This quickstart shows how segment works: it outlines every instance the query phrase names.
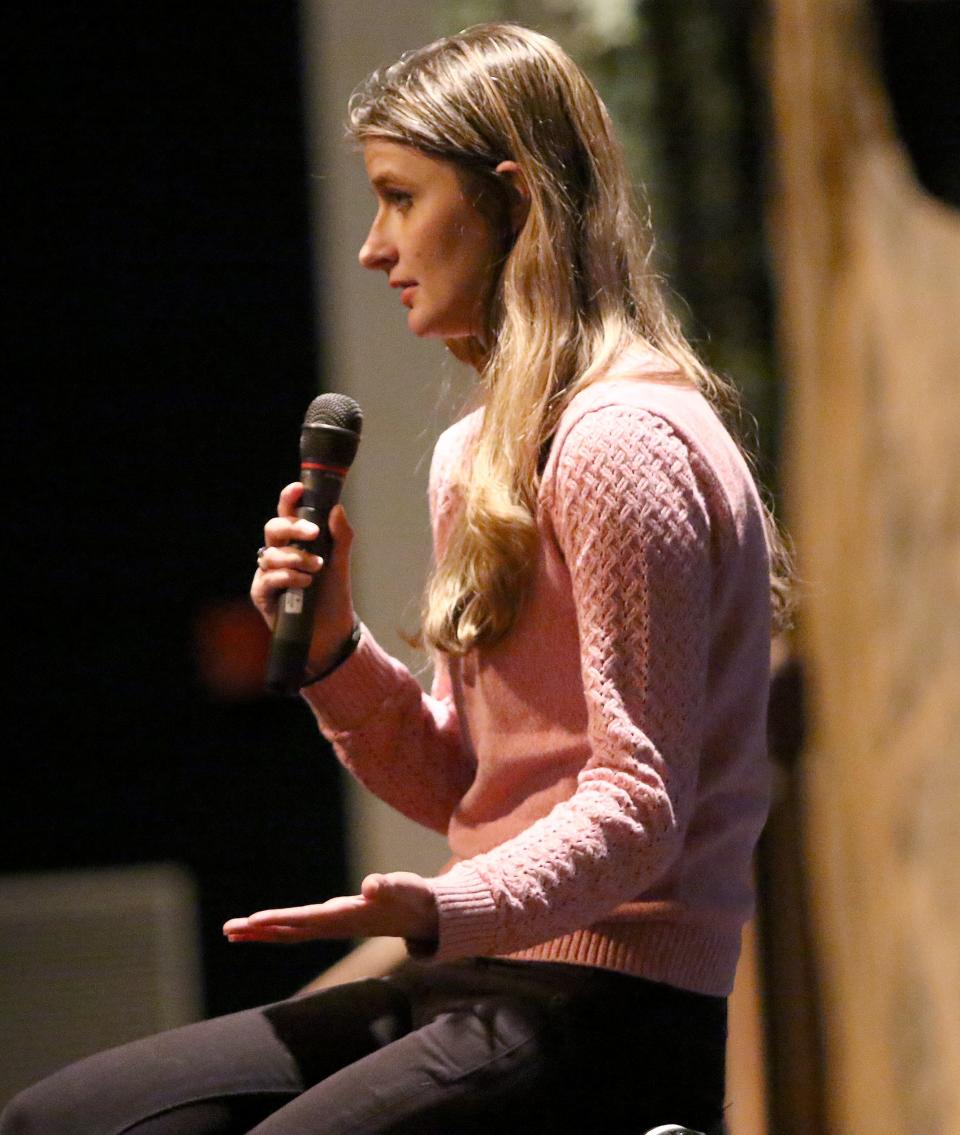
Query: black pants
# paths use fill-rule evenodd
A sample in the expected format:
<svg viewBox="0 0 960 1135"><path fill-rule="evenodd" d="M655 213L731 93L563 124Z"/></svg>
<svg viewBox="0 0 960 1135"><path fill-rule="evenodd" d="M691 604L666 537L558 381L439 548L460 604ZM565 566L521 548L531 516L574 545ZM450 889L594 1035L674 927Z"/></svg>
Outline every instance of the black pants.
<svg viewBox="0 0 960 1135"><path fill-rule="evenodd" d="M0 1135L241 1135L316 1135L389 1132L434 1135L643 1132L659 1124L676 1123L703 1130L718 1123L723 1107L726 1001L588 967L478 959L449 965L408 967L392 977L364 981L177 1029L98 1054L68 1067L18 1096L0 1118Z"/></svg>

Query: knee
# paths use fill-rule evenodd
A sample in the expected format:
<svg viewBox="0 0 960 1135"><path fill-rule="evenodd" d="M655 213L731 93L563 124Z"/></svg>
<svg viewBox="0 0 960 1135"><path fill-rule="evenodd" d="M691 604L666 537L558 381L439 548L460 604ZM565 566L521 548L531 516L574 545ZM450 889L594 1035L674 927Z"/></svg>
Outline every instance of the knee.
<svg viewBox="0 0 960 1135"><path fill-rule="evenodd" d="M44 1133L51 1135L63 1135L71 1129L66 1126L66 1113L62 1102L58 1102L58 1093L50 1087L49 1081L44 1080L21 1092L12 1099L0 1114L0 1135L40 1135Z"/></svg>
<svg viewBox="0 0 960 1135"><path fill-rule="evenodd" d="M22 1091L11 1100L0 1115L0 1135L95 1135L109 1128L112 1115L110 1108L109 1078L97 1074L96 1058L89 1058L67 1065Z"/></svg>

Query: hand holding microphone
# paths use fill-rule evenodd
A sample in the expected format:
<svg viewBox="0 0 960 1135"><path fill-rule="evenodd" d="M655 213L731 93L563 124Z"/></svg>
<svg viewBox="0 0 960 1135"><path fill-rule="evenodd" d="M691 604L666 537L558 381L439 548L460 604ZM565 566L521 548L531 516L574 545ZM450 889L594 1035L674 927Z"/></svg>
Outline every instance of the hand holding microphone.
<svg viewBox="0 0 960 1135"><path fill-rule="evenodd" d="M265 540L250 595L273 632L267 675L267 687L278 692L295 693L310 675L322 672L338 656L354 625L348 559L353 533L338 502L343 481L356 452L362 424L361 408L350 398L332 393L315 398L308 409L301 433L301 481L287 486L280 495L278 514L264 526Z"/></svg>

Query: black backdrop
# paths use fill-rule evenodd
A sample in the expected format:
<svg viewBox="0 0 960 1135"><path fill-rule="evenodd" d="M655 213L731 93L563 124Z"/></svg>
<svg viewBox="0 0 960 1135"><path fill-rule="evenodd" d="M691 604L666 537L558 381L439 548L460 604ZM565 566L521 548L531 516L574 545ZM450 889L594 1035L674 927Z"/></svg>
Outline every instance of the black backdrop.
<svg viewBox="0 0 960 1135"><path fill-rule="evenodd" d="M15 127L6 162L17 192L7 213L9 254L6 450L12 471L7 595L8 735L2 871L22 871L171 860L187 864L200 882L208 1012L222 1012L288 993L342 949L227 946L219 927L229 915L335 894L343 887L342 819L335 765L300 703L256 697L226 700L207 694L196 676L195 620L210 604L245 595L263 520L271 514L278 487L295 473L297 427L318 383L307 208L308 172L305 156L296 5L288 0L252 4L145 2L21 4L6 13L8 63L16 64Z"/></svg>

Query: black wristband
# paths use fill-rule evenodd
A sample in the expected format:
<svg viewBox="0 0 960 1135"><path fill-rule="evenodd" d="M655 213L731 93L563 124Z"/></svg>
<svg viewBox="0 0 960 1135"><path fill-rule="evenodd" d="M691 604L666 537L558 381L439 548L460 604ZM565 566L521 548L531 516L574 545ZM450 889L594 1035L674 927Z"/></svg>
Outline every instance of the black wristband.
<svg viewBox="0 0 960 1135"><path fill-rule="evenodd" d="M307 679L301 684L301 690L327 677L343 664L354 652L359 644L362 633L361 622L355 616L353 627L349 637L345 639L339 651L332 662L323 670Z"/></svg>

